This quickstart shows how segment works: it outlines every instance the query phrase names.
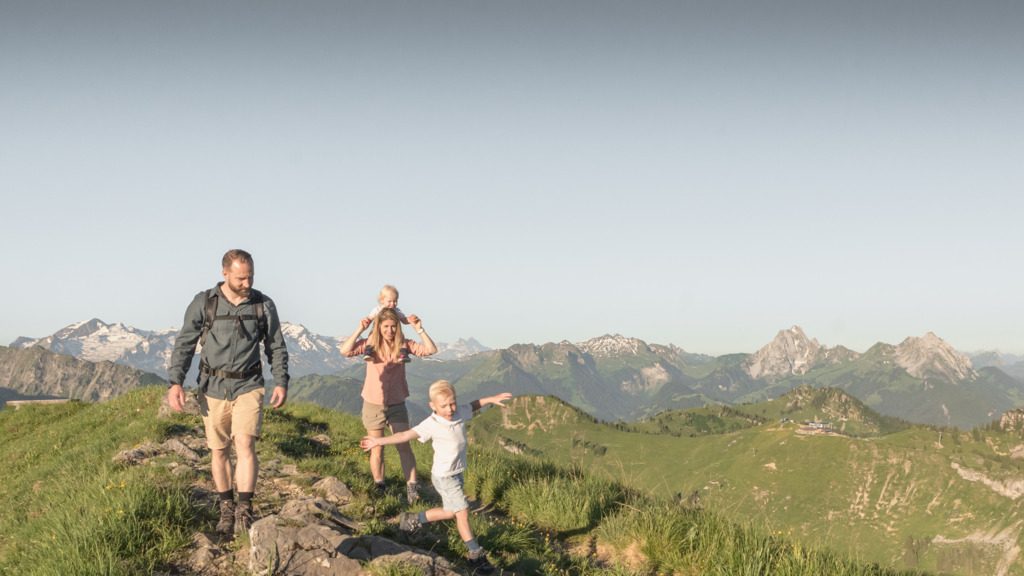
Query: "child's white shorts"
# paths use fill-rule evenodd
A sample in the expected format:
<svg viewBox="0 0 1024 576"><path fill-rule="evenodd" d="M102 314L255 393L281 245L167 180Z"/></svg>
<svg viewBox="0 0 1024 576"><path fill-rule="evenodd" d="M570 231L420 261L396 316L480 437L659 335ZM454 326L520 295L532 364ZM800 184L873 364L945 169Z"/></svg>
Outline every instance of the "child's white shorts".
<svg viewBox="0 0 1024 576"><path fill-rule="evenodd" d="M442 508L447 511L452 512L457 512L468 508L469 504L463 489L463 474L459 473L454 475L445 477L431 476L433 486L442 498Z"/></svg>

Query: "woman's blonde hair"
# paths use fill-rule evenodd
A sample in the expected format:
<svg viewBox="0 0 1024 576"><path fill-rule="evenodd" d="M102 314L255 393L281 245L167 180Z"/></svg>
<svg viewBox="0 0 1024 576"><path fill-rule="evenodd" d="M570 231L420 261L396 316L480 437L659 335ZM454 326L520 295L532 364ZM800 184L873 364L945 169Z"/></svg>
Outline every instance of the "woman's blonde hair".
<svg viewBox="0 0 1024 576"><path fill-rule="evenodd" d="M451 383L446 380L438 380L429 386L428 395L431 402L434 402L437 398L446 397L455 397L456 393L454 388Z"/></svg>
<svg viewBox="0 0 1024 576"><path fill-rule="evenodd" d="M393 309L385 308L379 312L374 321L373 329L368 339L368 344L372 346L375 354L378 359L382 361L387 361L397 359L399 354L400 349L406 346L406 341L402 329L402 325L397 313ZM387 320L393 320L396 324L396 334L394 340L389 343L384 340L381 333L381 324Z"/></svg>

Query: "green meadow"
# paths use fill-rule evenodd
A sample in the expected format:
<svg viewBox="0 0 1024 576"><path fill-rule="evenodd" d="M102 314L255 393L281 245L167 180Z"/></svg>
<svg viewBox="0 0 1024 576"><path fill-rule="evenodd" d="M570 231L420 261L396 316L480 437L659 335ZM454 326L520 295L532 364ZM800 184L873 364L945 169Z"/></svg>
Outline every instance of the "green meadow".
<svg viewBox="0 0 1024 576"><path fill-rule="evenodd" d="M663 437L624 432L592 422L561 422L580 429L581 436L560 437L554 430L523 433L524 442L549 455L561 449L572 457L560 461L508 452L491 433L515 434L502 426L503 417L513 418L527 402L521 399L508 414L492 408L472 427L479 440L471 451L466 490L484 509L473 516L474 529L496 564L516 574L851 575L921 574L834 551L845 539L834 532L821 547L790 537L786 523L802 518L809 508L793 501L788 511L766 523L769 514L745 508L744 483L734 479L714 491L695 484L696 474L682 478L681 469L701 470L709 478L726 478L743 464L728 464L727 454L770 454L781 471L798 464L801 446L827 447L833 455L849 454L837 438L795 439L785 428L766 432L762 436ZM162 456L147 465L125 467L112 463L115 453L145 442L157 443L195 428L199 420L190 416L156 419L162 388L142 388L105 404L74 403L0 411L0 502L0 574L68 574L131 575L170 571L177 566L194 532L213 530L214 514L194 497L193 484L207 480L208 463L184 475L174 455ZM390 492L370 507L365 456L356 445L362 431L358 418L300 402L268 413L259 458L296 465L308 483L318 476L333 475L350 485L357 497L343 512L361 523L365 533L381 535L439 552L461 567L462 546L452 523L438 523L409 536L398 533L394 520L405 508L394 450L387 450ZM700 489L706 496L699 504L679 501L674 495L682 487ZM429 476L430 447L416 444L420 473ZM627 459L622 451L626 438L643 438L644 449ZM270 494L257 494L258 509L274 509ZM414 574L410 567L391 566L379 574ZM312 439L322 433L331 438L330 447ZM776 505L774 491L763 504L766 510ZM777 484L757 479L771 493ZM925 440L899 439L906 447ZM601 457L586 454L604 445ZM834 482L843 475L835 472L825 481ZM675 470L680 483L665 478Z"/></svg>
<svg viewBox="0 0 1024 576"><path fill-rule="evenodd" d="M970 432L906 425L883 418L870 425L852 426L860 436L810 431L801 418L781 418L777 402L736 408L764 418L760 425L753 416L745 417L728 408L720 418L708 408L677 413L651 426L652 430L682 432L677 434L639 432L644 426L602 424L552 398L517 398L508 413L487 413L472 429L477 445L503 449L525 447L530 458L565 463L655 498L682 503L694 503L727 519L814 549L828 549L878 565L962 574L1024 574L1024 567L1017 561L1022 515L1019 501L1024 492L1024 460L1020 459L1024 438L990 429Z"/></svg>

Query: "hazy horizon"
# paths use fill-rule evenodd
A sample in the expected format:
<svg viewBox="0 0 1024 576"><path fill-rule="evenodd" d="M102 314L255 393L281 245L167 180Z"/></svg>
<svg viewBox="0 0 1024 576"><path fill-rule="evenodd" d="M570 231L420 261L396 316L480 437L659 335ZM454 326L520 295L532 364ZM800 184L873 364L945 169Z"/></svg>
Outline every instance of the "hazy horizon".
<svg viewBox="0 0 1024 576"><path fill-rule="evenodd" d="M959 350L1024 354L1024 273L1014 259L1024 244L1024 163L1019 135L1024 134L1023 3L969 3L658 2L374 3L100 2L82 3L8 1L0 4L0 70L7 80L0 94L0 183L7 222L0 228L0 301L8 303L0 342L45 335L92 316L149 330L178 326L191 297L219 280L219 258L228 248L243 247L256 256L256 286L276 301L283 318L325 335L348 335L373 305L381 284L398 285L403 309L420 315L436 340L472 337L496 349L518 342L575 341L613 332L706 354L753 351L793 324L826 346L844 345L855 350L934 332Z"/></svg>

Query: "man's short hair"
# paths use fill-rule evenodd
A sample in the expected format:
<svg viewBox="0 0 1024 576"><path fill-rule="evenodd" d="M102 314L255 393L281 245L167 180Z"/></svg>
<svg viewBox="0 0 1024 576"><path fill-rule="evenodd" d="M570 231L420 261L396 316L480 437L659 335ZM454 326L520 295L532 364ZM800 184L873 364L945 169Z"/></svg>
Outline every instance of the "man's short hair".
<svg viewBox="0 0 1024 576"><path fill-rule="evenodd" d="M249 264L250 266L254 266L254 262L251 254L244 250L240 249L231 249L225 253L222 259L222 268L226 269L230 268L233 262L238 261Z"/></svg>

